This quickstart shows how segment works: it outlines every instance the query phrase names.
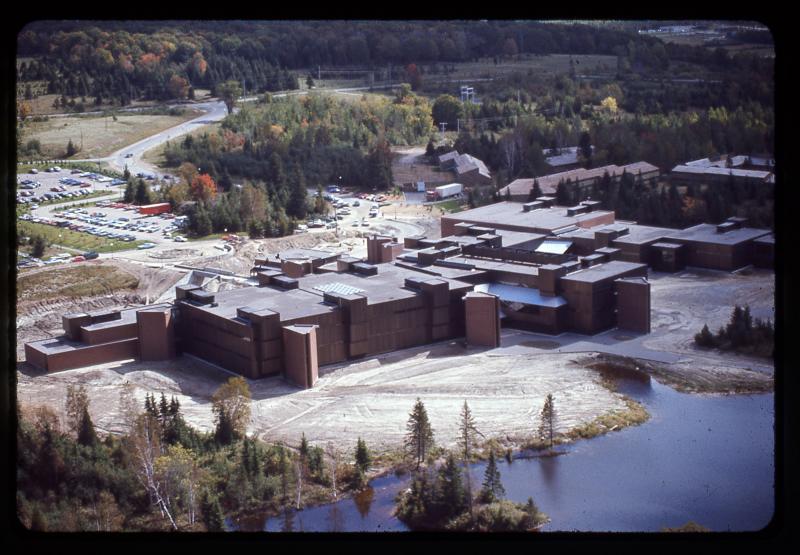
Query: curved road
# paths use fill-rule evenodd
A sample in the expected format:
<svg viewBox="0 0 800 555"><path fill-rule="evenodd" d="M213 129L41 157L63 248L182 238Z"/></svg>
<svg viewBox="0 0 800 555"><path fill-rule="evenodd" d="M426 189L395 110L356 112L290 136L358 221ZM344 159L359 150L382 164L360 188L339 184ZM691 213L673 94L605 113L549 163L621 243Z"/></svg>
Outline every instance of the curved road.
<svg viewBox="0 0 800 555"><path fill-rule="evenodd" d="M132 174L142 173L157 174L159 169L141 159L142 155L147 151L161 145L170 140L178 137L196 129L200 126L220 121L228 114L224 102L216 100L192 105L190 108L204 110L203 114L193 119L153 135L130 145L126 146L106 157L74 161L101 162L107 162L113 169L122 172L126 165Z"/></svg>

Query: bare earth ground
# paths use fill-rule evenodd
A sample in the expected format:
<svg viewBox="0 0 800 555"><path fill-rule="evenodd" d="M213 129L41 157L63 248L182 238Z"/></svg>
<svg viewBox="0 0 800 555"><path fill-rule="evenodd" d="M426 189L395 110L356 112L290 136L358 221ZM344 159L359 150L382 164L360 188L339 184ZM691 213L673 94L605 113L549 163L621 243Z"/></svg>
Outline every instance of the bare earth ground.
<svg viewBox="0 0 800 555"><path fill-rule="evenodd" d="M468 402L482 434L508 443L530 435L546 395L551 392L559 401L559 430L564 432L611 410L625 410L622 398L601 385L599 374L576 363L574 354L495 356L491 352L465 348L460 340L393 353L350 364L333 365L322 370L318 385L305 391L291 386L278 377L249 382L253 398L250 431L269 441L285 441L294 446L303 432L312 444L332 441L349 450L360 436L375 450L396 449L402 442L408 415L417 397L423 399L439 444L450 445L456 443L458 415L464 400ZM134 384L137 398L143 403L146 392L177 397L188 422L200 430L213 430L210 396L228 374L189 356L172 362L146 363L135 362L114 363L44 375L26 368L18 373L18 395L22 406L48 405L62 414L67 384L83 383L90 392L92 418L99 430L106 432L125 432L119 412L119 395L125 383Z"/></svg>
<svg viewBox="0 0 800 555"><path fill-rule="evenodd" d="M749 304L754 317L774 319L774 273L760 270L737 274L692 269L676 274L652 273L652 333L643 336L616 329L593 337L567 333L556 337L504 329L501 348L492 350L465 348L462 341L452 341L321 368L319 383L311 390L299 390L276 378L249 382L253 395L251 431L270 441L283 440L294 446L303 432L313 444L333 441L350 450L359 436L377 449L395 449L401 445L406 421L416 397L423 399L439 442L445 446L454 442L458 413L464 400L468 400L481 432L508 445L519 445L530 432L547 393L554 393L561 415L559 430L564 432L614 411L626 410L624 397L608 388L598 365L637 367L665 383L683 390L706 393L771 391L774 371L772 361L694 348L692 338L706 322L713 331L727 322L734 303ZM159 363L128 361L44 375L23 364L18 364L18 398L25 408L46 404L63 411L67 383L88 385L93 420L102 431L122 432L117 403L124 383L133 383L140 401L147 392L177 396L188 421L199 429L213 429L210 395L230 374L195 359L187 357ZM185 273L170 265L179 264L220 267L246 275L255 256L292 248L323 248L363 255L364 231L339 236L327 231L244 243L232 253L214 258L192 258L192 243L175 250L188 251L162 260L163 269L120 259L110 261L140 278L140 286L127 297L100 297L48 304L31 301L18 307L18 356L21 361L22 343L60 333L61 315L69 310L140 304L169 290Z"/></svg>

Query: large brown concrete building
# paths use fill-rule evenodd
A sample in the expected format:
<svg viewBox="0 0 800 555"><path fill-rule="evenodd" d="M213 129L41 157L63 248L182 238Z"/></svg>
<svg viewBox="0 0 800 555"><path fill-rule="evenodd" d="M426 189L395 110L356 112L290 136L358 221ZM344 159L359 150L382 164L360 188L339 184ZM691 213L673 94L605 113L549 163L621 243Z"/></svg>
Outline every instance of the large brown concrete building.
<svg viewBox="0 0 800 555"><path fill-rule="evenodd" d="M256 260L248 287L214 292L192 284L177 286L175 302L118 311L65 315L63 337L26 344L26 361L49 372L124 359L161 360L187 353L252 379L278 375L301 387L313 387L323 365L464 336L471 345L499 346L501 324L554 335L569 331L592 335L615 327L645 334L650 331L650 285L647 279L649 265L668 272L690 265L719 269L736 269L756 258L761 265L769 265L774 245L769 231L742 227L742 221L735 218L717 226L703 225L680 231L615 221L613 212L597 210L597 203L586 202L574 207L550 206L551 198L524 204L505 202L442 217L442 238L407 237L401 242L394 237L372 236L367 239L367 260L321 251L299 249Z"/></svg>

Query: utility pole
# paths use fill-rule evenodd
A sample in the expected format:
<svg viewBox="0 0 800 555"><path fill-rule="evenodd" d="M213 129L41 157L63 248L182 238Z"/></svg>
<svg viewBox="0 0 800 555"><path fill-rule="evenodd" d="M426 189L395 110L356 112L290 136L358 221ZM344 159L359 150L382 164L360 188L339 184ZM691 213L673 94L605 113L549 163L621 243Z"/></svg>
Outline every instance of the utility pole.
<svg viewBox="0 0 800 555"><path fill-rule="evenodd" d="M318 81L321 80L321 67L322 66L318 65Z"/></svg>

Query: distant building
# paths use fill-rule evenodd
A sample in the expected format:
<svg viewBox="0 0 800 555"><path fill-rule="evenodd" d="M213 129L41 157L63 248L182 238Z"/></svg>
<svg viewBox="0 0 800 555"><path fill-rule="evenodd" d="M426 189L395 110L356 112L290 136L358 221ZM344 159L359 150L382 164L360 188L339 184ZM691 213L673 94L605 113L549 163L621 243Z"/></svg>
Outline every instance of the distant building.
<svg viewBox="0 0 800 555"><path fill-rule="evenodd" d="M442 155L438 157L439 164L441 169L453 171L458 182L470 186L478 186L491 184L491 174L483 161L468 154L460 154L454 150Z"/></svg>
<svg viewBox="0 0 800 555"><path fill-rule="evenodd" d="M732 180L739 183L752 182L771 185L775 185L775 176L773 171L744 169L733 167L721 167L717 165L693 165L685 164L675 166L670 173L670 180L676 183L693 183L707 185L724 185Z"/></svg>
<svg viewBox="0 0 800 555"><path fill-rule="evenodd" d="M581 168L547 175L536 178L523 178L515 180L505 187L499 190L500 196L509 200L521 202L528 199L536 179L542 193L546 195L554 195L560 182L568 183L583 197L591 188L603 178L604 174L608 173L613 182L619 181L623 173L633 174L637 179L640 174L644 182L652 182L660 176L660 170L655 166L646 162L637 162L623 166L609 165L591 169L585 169Z"/></svg>
<svg viewBox="0 0 800 555"><path fill-rule="evenodd" d="M580 168L579 147L574 146L572 147L565 147L558 149L543 149L543 153L546 163L552 168L557 171L565 171ZM594 147L592 146L592 152L594 152Z"/></svg>

